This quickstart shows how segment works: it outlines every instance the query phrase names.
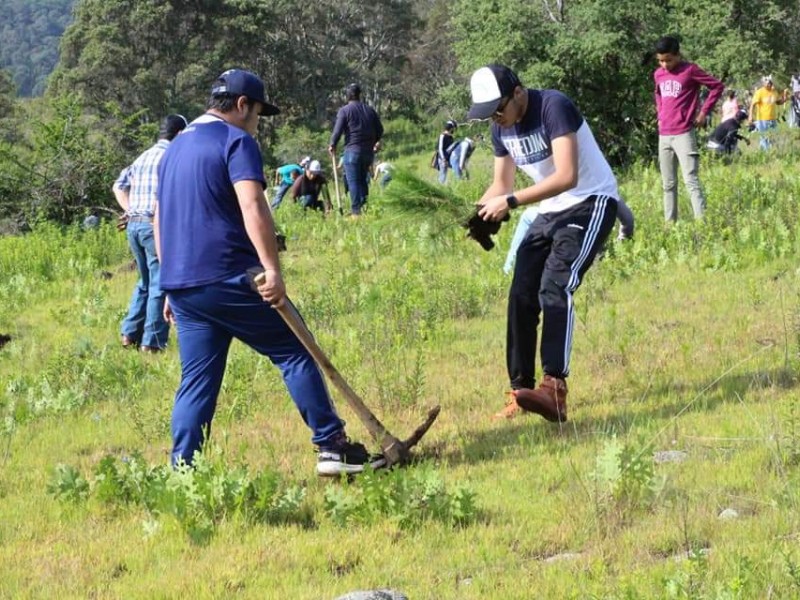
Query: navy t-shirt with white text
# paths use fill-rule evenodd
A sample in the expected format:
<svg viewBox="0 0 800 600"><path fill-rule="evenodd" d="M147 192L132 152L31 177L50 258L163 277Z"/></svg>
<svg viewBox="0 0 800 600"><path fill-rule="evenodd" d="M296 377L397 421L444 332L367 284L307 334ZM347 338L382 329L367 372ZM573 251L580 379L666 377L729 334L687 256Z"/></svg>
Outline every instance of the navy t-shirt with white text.
<svg viewBox="0 0 800 600"><path fill-rule="evenodd" d="M575 186L551 198L547 198L538 204L539 213L559 212L576 205L592 195L604 195L619 198L616 180L586 121L572 101L564 94L555 90L542 90L528 89L527 110L520 121L507 128L503 128L496 122L492 124L491 131L495 157L510 156L516 165L537 183L555 172L555 166L552 153L552 140L570 134L575 134L578 154L578 178Z"/></svg>
<svg viewBox="0 0 800 600"><path fill-rule="evenodd" d="M243 217L233 186L236 182L250 180L259 182L265 187L262 157L256 141L249 133L209 114L198 118L173 140L159 164L158 213L161 256L160 286L166 290L190 288L225 280L261 263L245 229Z"/></svg>

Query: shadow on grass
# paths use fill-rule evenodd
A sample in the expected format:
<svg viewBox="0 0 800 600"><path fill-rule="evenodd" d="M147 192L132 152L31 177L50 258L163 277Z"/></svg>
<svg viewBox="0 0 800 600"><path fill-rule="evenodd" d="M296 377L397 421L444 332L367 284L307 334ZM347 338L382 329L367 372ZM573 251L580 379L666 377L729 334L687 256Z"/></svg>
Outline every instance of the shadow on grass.
<svg viewBox="0 0 800 600"><path fill-rule="evenodd" d="M598 436L623 435L638 427L648 430L658 430L683 414L713 411L722 404L742 401L749 404L770 400L769 390L789 390L798 387L798 374L792 368L778 367L773 369L713 378L693 385L685 382L663 383L639 392L640 399L616 407L608 417L587 416L585 408L577 397L570 405L571 420L561 425L547 422L533 414L520 416L512 421L490 423L488 410L486 422L477 422L462 434L461 442L457 446L442 443L420 453L418 457L445 461L452 465L481 463L524 453L529 454L533 460L542 455L539 451L546 451L548 456L578 445L594 443ZM600 402L610 403L611 399Z"/></svg>

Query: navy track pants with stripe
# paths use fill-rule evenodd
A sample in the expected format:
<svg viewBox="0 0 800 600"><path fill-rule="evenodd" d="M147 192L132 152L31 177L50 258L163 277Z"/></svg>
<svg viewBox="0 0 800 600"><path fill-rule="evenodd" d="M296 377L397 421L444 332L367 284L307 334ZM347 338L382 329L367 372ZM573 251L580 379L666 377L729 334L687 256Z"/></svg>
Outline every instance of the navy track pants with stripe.
<svg viewBox="0 0 800 600"><path fill-rule="evenodd" d="M507 340L507 367L512 389L534 388L537 338L537 329L541 314L542 322L541 357L543 373L564 379L568 376L575 317L573 295L613 227L616 219L617 199L603 195L595 195L562 212L539 214L519 247L508 303Z"/></svg>

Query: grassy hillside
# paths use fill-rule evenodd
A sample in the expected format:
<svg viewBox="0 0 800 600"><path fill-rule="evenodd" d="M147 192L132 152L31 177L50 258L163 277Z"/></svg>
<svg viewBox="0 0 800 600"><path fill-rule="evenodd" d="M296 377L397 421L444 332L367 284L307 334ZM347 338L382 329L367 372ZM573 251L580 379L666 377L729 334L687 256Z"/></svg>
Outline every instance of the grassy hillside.
<svg viewBox="0 0 800 600"><path fill-rule="evenodd" d="M353 589L395 588L416 599L605 598L793 598L800 595L799 514L800 411L797 407L797 371L800 346L800 283L797 270L800 172L789 134L774 155L751 151L731 165L705 159L702 173L710 207L704 222L693 222L682 188L682 220L669 228L662 223L660 180L653 166L635 168L621 178L623 194L638 218L635 240L611 244L576 296L578 319L570 380L570 422L558 427L531 415L506 423L489 422L505 395L505 297L509 281L501 269L515 221L501 229L497 249L485 253L456 226L442 229L387 217L376 192L370 214L358 221L308 214L285 202L276 215L290 246L283 258L287 287L319 342L345 377L397 436L408 434L431 404L442 404L442 415L419 447L417 465L385 475L367 474L350 483L317 480L309 436L271 364L235 343L216 415L212 452L196 474L168 472L170 406L180 373L175 342L164 356L143 356L120 348L117 331L134 281L124 239L110 224L88 232L43 227L24 238L0 238L0 333L12 336L0 354L0 597L184 598L189 597L331 599ZM478 198L492 159L484 148L473 158L473 180L454 187L467 198ZM340 400L352 436L366 440L366 432ZM406 163L433 177L424 156Z"/></svg>

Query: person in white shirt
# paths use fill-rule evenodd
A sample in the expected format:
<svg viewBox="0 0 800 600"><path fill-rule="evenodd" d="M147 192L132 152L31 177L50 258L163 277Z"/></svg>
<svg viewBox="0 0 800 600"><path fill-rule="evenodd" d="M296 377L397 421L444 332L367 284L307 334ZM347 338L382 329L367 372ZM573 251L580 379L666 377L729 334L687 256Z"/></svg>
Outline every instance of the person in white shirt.
<svg viewBox="0 0 800 600"><path fill-rule="evenodd" d="M729 90L726 95L726 99L721 106L721 123L731 118L734 118L740 109L740 108L735 90Z"/></svg>
<svg viewBox="0 0 800 600"><path fill-rule="evenodd" d="M469 174L467 170L468 161L472 154L475 148L475 144L473 140L466 136L464 139L457 143L450 155L450 165L457 179L465 178L469 180Z"/></svg>
<svg viewBox="0 0 800 600"><path fill-rule="evenodd" d="M505 66L493 64L474 71L470 82L472 102L467 119L492 119L491 132L495 158L493 180L479 201L478 216L485 221L499 222L518 206L536 204L539 212L517 251L514 273L509 293L507 325L507 369L512 391L505 407L494 418L514 418L523 411L534 412L553 422L567 421L567 379L575 320L574 293L615 224L619 194L616 180L586 121L573 102L560 91L524 88L515 73ZM535 370L538 325L541 318L542 324L540 354L543 376L536 388ZM535 183L515 191L516 168L525 172Z"/></svg>

